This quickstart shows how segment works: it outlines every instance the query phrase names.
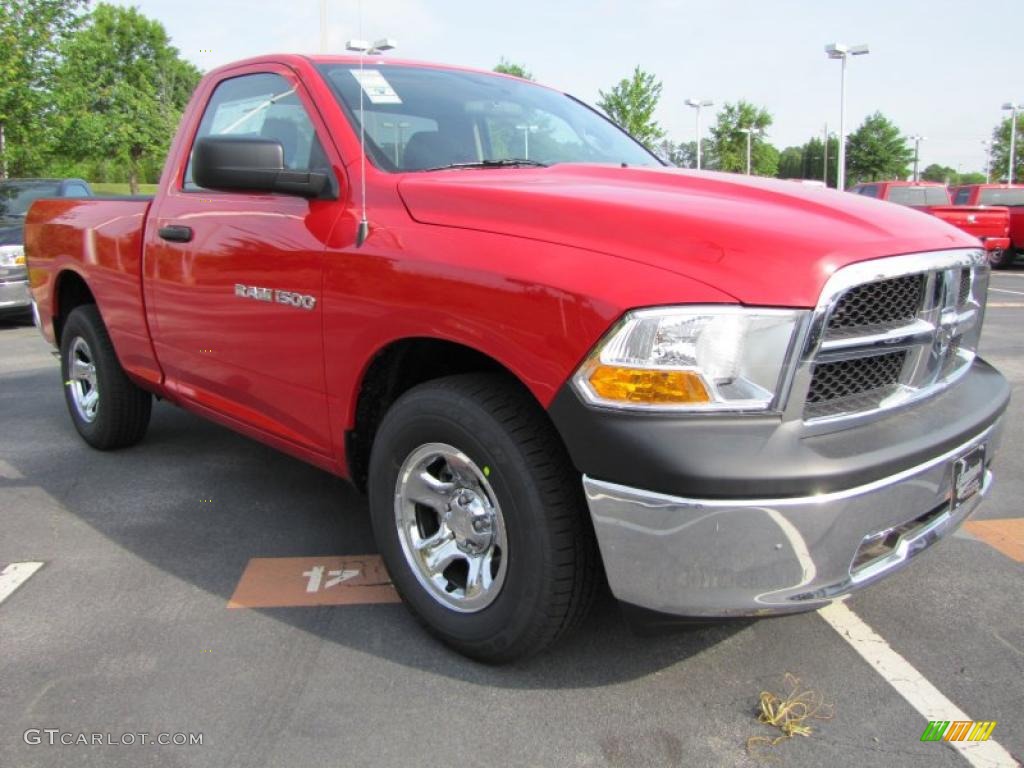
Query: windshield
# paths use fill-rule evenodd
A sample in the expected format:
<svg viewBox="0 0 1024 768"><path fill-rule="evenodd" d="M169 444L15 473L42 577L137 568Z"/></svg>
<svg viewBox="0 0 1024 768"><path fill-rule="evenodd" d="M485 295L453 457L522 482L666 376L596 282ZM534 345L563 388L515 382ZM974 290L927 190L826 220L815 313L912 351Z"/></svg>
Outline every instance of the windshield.
<svg viewBox="0 0 1024 768"><path fill-rule="evenodd" d="M946 188L939 186L893 186L889 188L888 197L889 202L910 206L935 206L950 205L950 200Z"/></svg>
<svg viewBox="0 0 1024 768"><path fill-rule="evenodd" d="M980 204L987 205L1016 206L1024 206L1024 188L991 188L987 189L982 189L979 196Z"/></svg>
<svg viewBox="0 0 1024 768"><path fill-rule="evenodd" d="M632 138L597 113L567 95L520 80L488 74L418 67L392 66L366 67L361 74L358 65L325 64L319 67L358 132L360 87L363 93L367 153L378 168L393 172L428 170L468 164L504 163L496 167L515 167L516 160L545 165L560 163L604 163L659 167L661 163Z"/></svg>
<svg viewBox="0 0 1024 768"><path fill-rule="evenodd" d="M34 181L12 182L0 183L0 216L25 216L29 208L34 201L41 198L58 196L60 182Z"/></svg>

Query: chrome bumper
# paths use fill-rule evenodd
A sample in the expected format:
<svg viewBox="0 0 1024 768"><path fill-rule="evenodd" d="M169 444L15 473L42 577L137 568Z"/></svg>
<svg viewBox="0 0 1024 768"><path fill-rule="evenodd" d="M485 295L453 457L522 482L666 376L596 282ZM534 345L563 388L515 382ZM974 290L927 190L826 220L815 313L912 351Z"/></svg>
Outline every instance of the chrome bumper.
<svg viewBox="0 0 1024 768"><path fill-rule="evenodd" d="M28 278L20 280L0 281L0 311L11 310L21 310L28 309L31 304L31 297L28 280Z"/></svg>
<svg viewBox="0 0 1024 768"><path fill-rule="evenodd" d="M991 487L992 475L987 465L998 448L1003 419L955 449L922 464L876 482L843 491L805 497L751 500L691 499L659 494L583 477L584 487L611 589L619 600L654 611L692 617L758 616L811 610L884 577L960 526ZM980 491L953 507L953 468L956 461L984 444L986 464ZM859 551L889 534L892 544L875 558L853 567Z"/></svg>

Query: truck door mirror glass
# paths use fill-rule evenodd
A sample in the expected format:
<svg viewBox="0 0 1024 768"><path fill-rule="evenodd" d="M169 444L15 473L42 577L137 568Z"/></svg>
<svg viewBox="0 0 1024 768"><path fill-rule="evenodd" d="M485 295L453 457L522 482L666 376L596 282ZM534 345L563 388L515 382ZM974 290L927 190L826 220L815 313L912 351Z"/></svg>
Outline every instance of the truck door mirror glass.
<svg viewBox="0 0 1024 768"><path fill-rule="evenodd" d="M285 169L284 148L280 141L263 137L208 136L198 140L195 145L192 161L192 173L195 184L206 189L236 191L240 190L274 192L312 198L337 198L330 176L325 172Z"/></svg>

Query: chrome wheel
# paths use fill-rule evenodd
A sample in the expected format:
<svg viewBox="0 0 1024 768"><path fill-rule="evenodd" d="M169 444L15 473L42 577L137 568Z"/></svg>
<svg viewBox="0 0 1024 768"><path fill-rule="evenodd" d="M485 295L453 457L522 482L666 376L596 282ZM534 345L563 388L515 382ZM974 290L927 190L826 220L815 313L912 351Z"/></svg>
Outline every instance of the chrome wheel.
<svg viewBox="0 0 1024 768"><path fill-rule="evenodd" d="M90 423L96 419L99 402L99 393L95 362L91 351L85 339L77 336L72 343L68 355L69 386L71 391L72 400L78 414L83 421Z"/></svg>
<svg viewBox="0 0 1024 768"><path fill-rule="evenodd" d="M418 581L435 600L453 610L466 613L480 611L496 599L504 583L507 566L507 538L501 509L486 475L470 458L453 446L441 443L429 443L419 447L407 457L398 474L394 502L395 521L404 555Z"/></svg>

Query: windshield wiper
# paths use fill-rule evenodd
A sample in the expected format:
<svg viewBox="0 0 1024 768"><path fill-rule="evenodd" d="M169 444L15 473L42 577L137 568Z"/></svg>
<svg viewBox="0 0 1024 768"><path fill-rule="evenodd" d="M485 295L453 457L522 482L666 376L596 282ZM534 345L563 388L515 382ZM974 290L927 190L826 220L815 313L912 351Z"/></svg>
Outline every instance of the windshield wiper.
<svg viewBox="0 0 1024 768"><path fill-rule="evenodd" d="M501 159L485 160L470 162L453 163L445 165L423 169L422 170L429 171L453 169L492 168L533 167L548 167L547 163L529 159L519 158L505 158Z"/></svg>

